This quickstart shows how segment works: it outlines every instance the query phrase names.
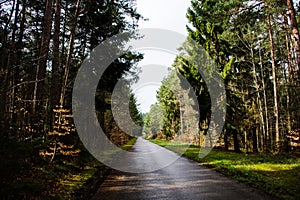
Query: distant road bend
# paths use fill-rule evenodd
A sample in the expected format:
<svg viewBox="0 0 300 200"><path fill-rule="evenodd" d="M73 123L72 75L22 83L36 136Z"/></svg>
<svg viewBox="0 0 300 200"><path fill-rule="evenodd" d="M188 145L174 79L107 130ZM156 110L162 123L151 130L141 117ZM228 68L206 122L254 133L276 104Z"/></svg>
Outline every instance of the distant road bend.
<svg viewBox="0 0 300 200"><path fill-rule="evenodd" d="M212 170L202 166L195 162L182 157L180 157L177 161L166 167L150 173L140 173L134 174L117 171L113 171L102 184L95 195L91 200L152 200L156 199L171 200L208 200L212 199L233 200L240 200L249 199L260 200L258 199L268 200L273 198L262 192L230 179ZM132 148L132 151L139 152L146 152L150 145L152 149L158 148L161 152L161 147L139 137L136 143ZM164 156L176 156L176 154L164 148ZM152 158L146 158L142 161L147 163L149 166L153 165ZM140 163L138 159L131 161L136 163L138 166ZM165 159L163 158L155 158L155 160L160 159Z"/></svg>

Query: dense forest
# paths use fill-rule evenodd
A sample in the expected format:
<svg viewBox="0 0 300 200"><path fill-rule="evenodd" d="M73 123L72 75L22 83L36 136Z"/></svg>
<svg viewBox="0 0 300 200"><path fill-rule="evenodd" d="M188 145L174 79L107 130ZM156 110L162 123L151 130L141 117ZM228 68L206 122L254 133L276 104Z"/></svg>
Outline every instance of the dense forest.
<svg viewBox="0 0 300 200"><path fill-rule="evenodd" d="M181 52L175 59L170 75L163 80L157 95L158 102L151 106L149 113L143 114L139 112L137 99L129 87L125 89L128 94L130 116L136 124L144 127L143 131L147 137L176 141L203 146L208 133L213 107L208 85L215 82L208 82L211 73L216 74L224 82L226 97L226 119L221 136L218 140L217 146L226 150L233 150L237 152L292 153L299 152L300 146L300 58L299 17L300 5L291 0L281 1L270 0L257 1L221 0L192 0L186 16L190 22L187 26L188 36L180 48ZM133 35L117 42L125 43L131 39L140 37L137 32L139 20L145 20L136 10L136 2L132 0L0 0L0 131L0 149L1 153L0 170L1 174L0 191L4 199L23 199L46 198L70 199L91 193L89 191L74 190L69 188L94 188L94 177L103 178L109 169L98 162L90 155L81 142L74 125L72 111L72 93L74 81L82 63L97 45L118 33L129 32ZM117 81L123 80L129 85L138 79L138 62L144 58L140 52L128 52L115 60L105 71L99 82L95 96L95 108L99 123L110 140L120 148L134 140L134 135L141 135L141 129L126 133L119 128L113 116L111 97ZM197 70L201 68L202 50L214 61L215 66L207 65L204 73L206 78ZM192 88L182 86L186 79ZM130 79L123 78L129 75ZM80 184L85 181L85 185Z"/></svg>
<svg viewBox="0 0 300 200"><path fill-rule="evenodd" d="M181 48L182 52L176 59L173 65L173 71L163 82L157 94L158 103L152 106L150 111L145 118L145 131L148 137L155 137L167 139L176 139L193 144L203 145L203 139L207 134L211 118L212 108L209 91L207 84L212 84L209 75L210 71L216 71L224 82L227 105L226 121L218 145L227 149L233 149L238 152L286 152L299 150L300 144L299 137L300 123L299 90L300 67L299 31L298 26L300 21L299 14L299 5L289 1L220 1L209 0L205 1L191 1L192 5L187 12L187 17L190 23L187 27L188 33L188 38ZM198 129L189 125L194 114L190 110L198 111L194 104L181 103L182 98L176 96L176 82L180 81L179 74L186 78L192 86L198 101L200 113L200 117ZM202 49L213 59L215 66L202 67L201 53ZM208 71L203 73L203 69Z"/></svg>
<svg viewBox="0 0 300 200"><path fill-rule="evenodd" d="M5 0L0 2L0 52L1 56L0 73L0 102L1 175L1 190L5 198L19 198L27 196L18 192L12 194L14 190L18 191L22 187L27 187L31 190L43 190L38 185L48 185L52 191L57 181L53 180L47 183L46 171L53 171L58 166L66 166L65 160L81 168L87 158L92 159L79 140L72 118L72 91L75 78L82 62L96 46L108 38L122 32L134 32L139 20L143 19L141 15L136 12L136 2L131 0L110 1L100 0L46 0L38 1L16 0ZM128 52L112 63L107 69L99 82L97 91L95 95L96 103L96 112L99 117L99 123L104 126L108 137L116 145L121 146L129 141L133 137L122 132L117 126L113 119L110 109L110 103L106 101L111 95L115 83L126 74L131 74L132 78L136 76L135 67L137 62L142 59L142 55L138 53ZM141 117L137 109L135 97L131 93L130 102L130 112L141 124ZM37 184L32 183L31 179L36 179ZM124 43L131 38L124 38ZM55 179L51 175L48 179ZM37 181L46 181L43 184ZM44 173L39 169L45 169ZM27 177L28 183L24 181Z"/></svg>
<svg viewBox="0 0 300 200"><path fill-rule="evenodd" d="M100 1L57 1L49 0L45 2L41 1L18 1L5 1L1 3L1 56L1 102L1 123L2 137L13 138L20 141L27 140L31 141L36 139L51 140L52 136L56 137L75 133L71 120L71 102L72 86L80 65L94 47L106 39L123 31L134 31L137 26L137 21L142 17L134 10L134 1L116 1L112 2ZM112 63L99 82L97 95L97 111L102 112L98 109L106 109L105 99L112 92L114 84L126 73L130 73L134 76L134 64L141 60L142 54L128 53Z"/></svg>

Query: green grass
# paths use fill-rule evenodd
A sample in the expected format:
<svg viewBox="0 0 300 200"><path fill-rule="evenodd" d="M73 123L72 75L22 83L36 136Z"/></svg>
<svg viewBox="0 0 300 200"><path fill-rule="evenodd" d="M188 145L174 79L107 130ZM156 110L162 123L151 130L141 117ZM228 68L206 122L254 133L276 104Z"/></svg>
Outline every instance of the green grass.
<svg viewBox="0 0 300 200"><path fill-rule="evenodd" d="M184 156L200 163L237 180L264 191L272 195L281 199L300 199L300 156L284 155L251 154L238 153L214 149L204 158L199 158L199 153L200 147L196 146L188 146L177 142L175 143L169 141L159 140L150 140L150 141L178 153L183 153ZM188 149L184 153L183 152L184 149Z"/></svg>
<svg viewBox="0 0 300 200"><path fill-rule="evenodd" d="M124 150L129 150L135 143L137 139L135 136L134 138L133 138L126 143L128 144L123 145L121 148Z"/></svg>

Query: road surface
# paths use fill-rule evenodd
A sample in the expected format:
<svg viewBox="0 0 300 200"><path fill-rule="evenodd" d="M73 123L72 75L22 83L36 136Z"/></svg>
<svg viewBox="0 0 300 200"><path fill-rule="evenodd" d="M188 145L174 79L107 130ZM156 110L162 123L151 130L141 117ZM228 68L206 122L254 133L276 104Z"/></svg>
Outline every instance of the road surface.
<svg viewBox="0 0 300 200"><path fill-rule="evenodd" d="M232 200L253 199L255 200L264 199L262 200L275 199L262 192L237 182L222 175L195 162L182 157L181 157L167 167L152 172L144 173L127 173L114 170L102 184L95 195L91 200L153 200L157 199L170 200L198 200L213 199ZM132 148L132 151L145 153L144 152L148 150L144 148L158 149L160 152L162 148L154 144L139 137L136 143ZM150 165L157 165L153 160L165 159L163 158L153 158L150 156L143 159L143 165L148 164L148 170ZM176 156L176 154L168 150L163 148L164 156ZM137 160L131 159L132 164L140 165L140 158L135 159ZM167 160L172 160L172 158L164 158Z"/></svg>

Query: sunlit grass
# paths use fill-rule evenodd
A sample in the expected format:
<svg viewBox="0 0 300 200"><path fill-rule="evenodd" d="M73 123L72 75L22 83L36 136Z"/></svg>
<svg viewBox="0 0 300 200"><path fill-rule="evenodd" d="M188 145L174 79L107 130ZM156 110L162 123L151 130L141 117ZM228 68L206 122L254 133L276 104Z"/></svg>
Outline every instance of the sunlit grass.
<svg viewBox="0 0 300 200"><path fill-rule="evenodd" d="M133 138L130 140L124 145L122 147L123 150L127 150L131 148L135 143L137 139L135 136L134 138Z"/></svg>
<svg viewBox="0 0 300 200"><path fill-rule="evenodd" d="M259 171L274 172L281 171L297 169L295 168L300 167L300 163L288 164L278 164L266 163L262 163L260 164L252 164L244 165L235 165L234 168L244 170L252 170Z"/></svg>
<svg viewBox="0 0 300 200"><path fill-rule="evenodd" d="M214 149L207 154L204 158L200 158L199 153L201 147L192 145L182 154L186 157L201 163L202 164L233 178L264 191L281 199L300 199L300 156L292 157L289 155L276 155L276 156L265 154L249 154L239 153ZM149 140L159 145L163 146L175 152L180 153L187 146L178 142L174 143L169 141L159 140Z"/></svg>

